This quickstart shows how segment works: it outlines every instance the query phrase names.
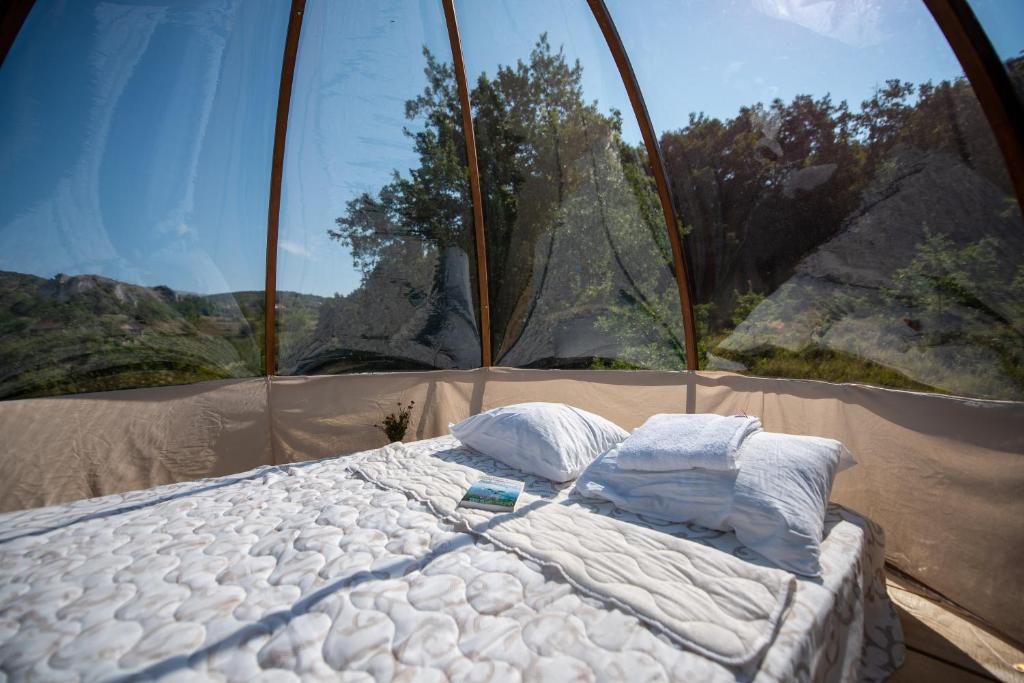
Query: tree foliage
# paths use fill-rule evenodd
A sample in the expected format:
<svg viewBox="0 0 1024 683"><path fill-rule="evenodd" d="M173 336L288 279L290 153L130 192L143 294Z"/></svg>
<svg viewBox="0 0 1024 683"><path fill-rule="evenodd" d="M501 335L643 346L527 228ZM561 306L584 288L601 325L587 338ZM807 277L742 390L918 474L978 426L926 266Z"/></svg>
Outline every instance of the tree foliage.
<svg viewBox="0 0 1024 683"><path fill-rule="evenodd" d="M678 296L674 289L667 242L644 153L623 142L618 112L602 113L596 103L583 100L581 64L571 62L542 35L526 60L498 68L493 77L481 73L471 93L485 205L493 344L499 358L519 344L532 363L591 362L592 358L551 358L551 340L536 333L591 319L593 331L605 330L630 349L638 366L678 367L683 355ZM405 131L421 160L408 179L397 175L374 196L364 194L352 201L329 234L349 247L365 279L372 278L388 255L413 241L438 251L454 245L472 254L469 190L454 77L450 68L425 51L427 88L406 106L406 115L424 128ZM430 286L436 299L441 289L444 272L438 269Z"/></svg>
<svg viewBox="0 0 1024 683"><path fill-rule="evenodd" d="M621 115L584 98L581 67L541 36L527 57L477 76L470 92L484 198L493 346L497 360L517 365L681 368L685 362L678 298L662 216L644 147L623 141ZM695 288L702 364L710 350L792 277L800 260L837 235L873 201L868 189L890 174L895 151L911 148L950 155L1011 197L1010 181L973 93L964 79L918 84L891 78L857 107L830 97L804 95L745 106L731 119L691 113L683 127L665 132L660 140ZM406 115L417 127L405 129L421 162L406 178L398 174L375 194L355 198L329 235L349 246L373 299L360 292L337 302L349 324L360 320L371 331L379 320L365 310L385 299L395 266L419 273L416 287L405 287L402 296L429 301L438 316L445 313L445 267L436 254L453 246L474 258L471 207L458 99L452 69L425 50L426 88L406 105ZM968 261L975 271L986 259L1000 258L995 241L953 246L930 234L884 290L887 298L933 308L949 295L979 311L992 296L970 298L970 288L980 281L962 282ZM880 302L878 293L864 298L851 293L821 306L829 324ZM830 354L830 376L898 377L867 363L854 369L850 354ZM1008 298L1012 283L986 281L985 287L1002 289L994 296ZM1001 339L1013 329L1004 311L998 315ZM791 367L800 357L788 352L781 366ZM820 352L812 365L825 368Z"/></svg>

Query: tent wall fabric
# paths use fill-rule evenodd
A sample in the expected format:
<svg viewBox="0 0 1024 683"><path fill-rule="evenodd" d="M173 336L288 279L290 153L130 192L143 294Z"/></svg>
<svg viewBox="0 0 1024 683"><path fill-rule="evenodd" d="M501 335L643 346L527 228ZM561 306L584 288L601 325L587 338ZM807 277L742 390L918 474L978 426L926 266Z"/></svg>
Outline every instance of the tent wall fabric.
<svg viewBox="0 0 1024 683"><path fill-rule="evenodd" d="M973 400L824 382L752 378L726 373L494 369L258 379L64 397L0 402L0 465L7 474L0 485L0 508L10 510L303 460L326 457L381 446L386 439L374 425L399 402L416 401L407 441L446 434L448 424L491 407L527 400L564 401L606 417L631 430L653 413L667 411L759 414L768 430L827 436L844 441L861 464L838 477L832 499L868 516L885 529L889 561L1017 640L1024 640L1022 593L1006 588L1018 585L1024 538L1018 521L1024 513L1024 403Z"/></svg>
<svg viewBox="0 0 1024 683"><path fill-rule="evenodd" d="M0 402L0 461L4 475L0 480L0 510L9 511L243 471L273 462L267 408L267 379L213 381L183 386L105 392L61 397Z"/></svg>

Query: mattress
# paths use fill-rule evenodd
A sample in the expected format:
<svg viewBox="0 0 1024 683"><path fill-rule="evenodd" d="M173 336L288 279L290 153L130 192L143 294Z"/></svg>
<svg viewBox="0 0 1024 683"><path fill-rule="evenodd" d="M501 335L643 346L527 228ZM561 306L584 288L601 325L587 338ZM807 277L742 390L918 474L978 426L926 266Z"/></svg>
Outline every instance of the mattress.
<svg viewBox="0 0 1024 683"><path fill-rule="evenodd" d="M657 571L635 574L631 585L591 582L572 566L599 566L601 556L567 543L556 553L538 557L543 539L530 537L530 526L504 538L461 523L437 501L451 472L480 472L526 480L526 496L543 502L578 527L628 526L635 533L602 535L599 552L629 559L650 551L637 544L673 548L693 566L750 567L745 587L716 591L697 573L687 589L707 591L707 630L724 629L714 605L764 591L750 577L773 577L770 566L727 533L640 517L572 494L572 487L521 474L443 437L391 449L289 465L0 516L0 680L130 680L576 680L829 681L884 680L903 661L902 633L885 591L882 529L847 509L830 505L822 551L823 580L792 579L777 620L749 625L771 636L751 661L733 663L685 637L685 625L659 617L675 587ZM403 487L372 473L390 458L416 461ZM520 505L520 518L536 514Z"/></svg>

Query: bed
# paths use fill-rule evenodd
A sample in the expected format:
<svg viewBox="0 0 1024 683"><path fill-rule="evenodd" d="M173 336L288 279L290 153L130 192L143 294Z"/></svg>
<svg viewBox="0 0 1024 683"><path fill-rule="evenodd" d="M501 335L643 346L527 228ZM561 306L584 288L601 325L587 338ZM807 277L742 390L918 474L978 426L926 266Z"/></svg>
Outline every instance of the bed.
<svg viewBox="0 0 1024 683"><path fill-rule="evenodd" d="M882 529L836 504L828 507L820 581L782 576L726 533L648 519L575 495L572 488L518 472L444 437L341 457L258 469L241 474L0 515L0 680L92 681L97 680L533 680L884 681L903 661L902 634L885 591ZM525 493L514 516L455 509L452 498L464 481L482 473L525 480Z"/></svg>

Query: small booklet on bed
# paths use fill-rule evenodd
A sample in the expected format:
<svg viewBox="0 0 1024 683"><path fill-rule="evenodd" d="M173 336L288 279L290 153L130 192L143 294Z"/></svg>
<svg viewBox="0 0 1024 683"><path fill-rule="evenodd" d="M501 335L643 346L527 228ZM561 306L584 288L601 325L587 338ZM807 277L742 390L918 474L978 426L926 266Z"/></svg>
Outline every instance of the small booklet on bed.
<svg viewBox="0 0 1024 683"><path fill-rule="evenodd" d="M514 511L518 498L525 484L521 481L496 477L484 476L472 485L460 501L460 506L500 512L510 512Z"/></svg>

